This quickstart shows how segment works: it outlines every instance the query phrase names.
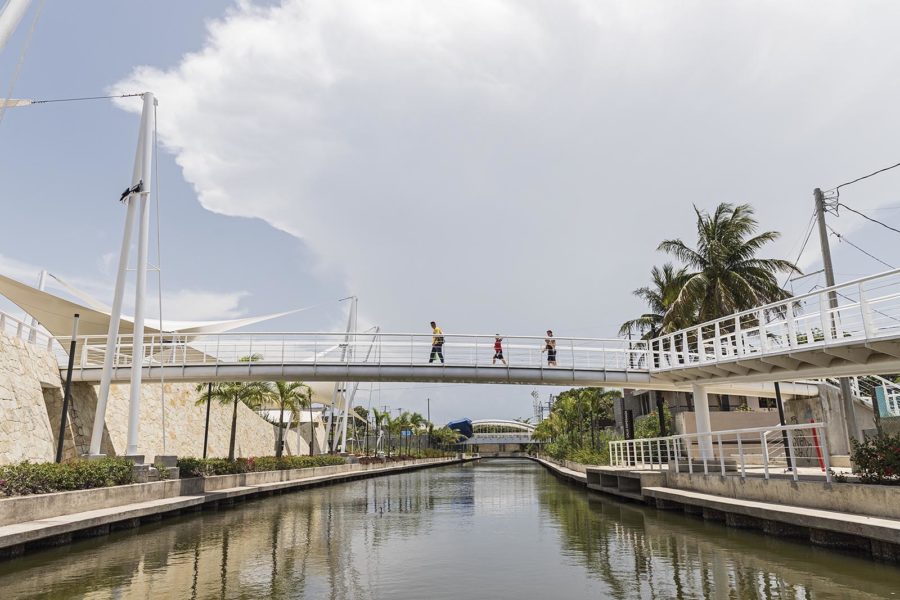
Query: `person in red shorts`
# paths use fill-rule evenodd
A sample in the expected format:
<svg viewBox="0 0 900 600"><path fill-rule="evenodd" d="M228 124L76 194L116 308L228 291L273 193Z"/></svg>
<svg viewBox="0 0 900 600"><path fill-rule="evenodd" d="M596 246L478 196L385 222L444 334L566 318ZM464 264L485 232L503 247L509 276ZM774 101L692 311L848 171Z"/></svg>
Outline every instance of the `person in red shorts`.
<svg viewBox="0 0 900 600"><path fill-rule="evenodd" d="M507 365L506 359L504 358L503 353L502 342L503 338L497 333L495 336L494 348L494 352L492 364L495 364L498 359L505 365Z"/></svg>

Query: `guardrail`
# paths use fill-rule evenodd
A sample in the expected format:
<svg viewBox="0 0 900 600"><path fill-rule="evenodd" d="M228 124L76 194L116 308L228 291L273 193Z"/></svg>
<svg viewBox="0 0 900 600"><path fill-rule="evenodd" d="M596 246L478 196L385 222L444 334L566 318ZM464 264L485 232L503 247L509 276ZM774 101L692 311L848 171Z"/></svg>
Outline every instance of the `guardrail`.
<svg viewBox="0 0 900 600"><path fill-rule="evenodd" d="M18 319L0 310L0 334L10 337L18 338L28 342L45 348L50 351L54 350L54 343L55 338L42 329L39 325L33 325L29 322Z"/></svg>
<svg viewBox="0 0 900 600"><path fill-rule="evenodd" d="M825 473L826 481L831 482L832 476L824 422L770 427L752 428L677 435L673 436L614 441L609 442L610 462L612 466L629 466L661 470L665 466L679 473L684 468L691 474L701 469L704 474L717 471L723 476L736 469L745 478L748 466L762 468L765 479L769 479L773 466L791 470L794 481L799 479L798 466L808 465L819 466Z"/></svg>
<svg viewBox="0 0 900 600"><path fill-rule="evenodd" d="M665 371L765 355L846 344L850 342L871 342L900 337L900 269L852 281L731 315L650 340L650 372Z"/></svg>
<svg viewBox="0 0 900 600"><path fill-rule="evenodd" d="M433 351L432 334L388 333L352 333L348 342L344 333L307 332L303 333L227 333L198 336L171 334L146 335L137 352L144 366L243 365L319 365L435 365L507 368L540 368L578 370L646 371L646 342L617 339L579 338L556 338L555 365L549 365L545 339L539 336L503 336L503 354L507 364L494 359L494 335L444 334L444 342L440 349L444 361ZM75 364L78 369L102 367L106 349L106 336L83 336L78 338L78 353ZM115 368L130 367L135 353L132 335L119 336L114 363ZM68 345L70 338L58 338L61 344Z"/></svg>

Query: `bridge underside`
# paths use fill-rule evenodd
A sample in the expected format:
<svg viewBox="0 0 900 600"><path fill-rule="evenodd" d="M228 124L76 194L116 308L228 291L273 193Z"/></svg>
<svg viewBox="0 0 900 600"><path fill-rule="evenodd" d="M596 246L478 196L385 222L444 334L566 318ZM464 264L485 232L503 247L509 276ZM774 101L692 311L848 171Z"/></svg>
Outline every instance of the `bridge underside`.
<svg viewBox="0 0 900 600"><path fill-rule="evenodd" d="M158 381L162 378L168 382L249 381L295 380L308 382L323 381L454 383L519 384L527 385L640 387L651 382L647 371L614 371L493 366L381 365L352 364L348 365L270 364L250 363L149 367L143 369L143 382ZM73 371L73 381L79 382L100 383L101 367L85 367ZM126 383L130 381L131 367L114 369L112 375L112 383Z"/></svg>
<svg viewBox="0 0 900 600"><path fill-rule="evenodd" d="M730 383L765 382L847 376L871 375L900 372L900 342L891 341L845 344L838 347L822 347L801 351L787 351L782 353L759 356L750 356L729 360L721 360L704 364L683 365L667 371L653 372L653 378L683 385L696 383L704 385Z"/></svg>
<svg viewBox="0 0 900 600"><path fill-rule="evenodd" d="M450 383L541 385L580 387L594 386L671 391L691 391L690 381L667 378L677 373L669 372L651 375L648 371L613 371L494 366L376 365L359 365L266 364L258 363L156 366L143 368L143 383L159 382L161 378L168 382L202 383L220 381L241 381L370 382ZM738 394L762 397L774 397L774 389L770 383L757 382L737 383L732 379L716 381L707 387L708 392ZM73 381L100 384L101 367L86 367L73 370ZM813 384L789 384L782 385L782 392L789 395L811 396L819 392ZM131 374L130 366L112 370L112 383L129 383Z"/></svg>

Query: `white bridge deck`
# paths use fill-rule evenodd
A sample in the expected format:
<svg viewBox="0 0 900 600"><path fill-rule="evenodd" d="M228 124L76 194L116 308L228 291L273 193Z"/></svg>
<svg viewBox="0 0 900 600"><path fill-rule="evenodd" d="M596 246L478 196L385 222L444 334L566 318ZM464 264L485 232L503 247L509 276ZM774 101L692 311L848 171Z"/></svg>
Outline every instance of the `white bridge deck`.
<svg viewBox="0 0 900 600"><path fill-rule="evenodd" d="M775 303L645 341L573 337L556 337L556 365L549 365L543 336L504 336L503 349L508 365L493 360L494 335L445 334L444 361L430 362L433 335L410 333L229 333L195 336L173 333L146 335L137 348L130 335L119 336L111 381L128 382L134 354L142 357L143 381L180 381L189 382L266 380L451 382L628 387L682 391L696 384L707 386L710 392L733 390L737 384L745 393L767 395L765 382L827 377L900 372L900 270L894 270ZM106 346L106 336L78 337L73 381L99 383ZM57 348L61 369L66 369L68 338L40 338L35 342Z"/></svg>

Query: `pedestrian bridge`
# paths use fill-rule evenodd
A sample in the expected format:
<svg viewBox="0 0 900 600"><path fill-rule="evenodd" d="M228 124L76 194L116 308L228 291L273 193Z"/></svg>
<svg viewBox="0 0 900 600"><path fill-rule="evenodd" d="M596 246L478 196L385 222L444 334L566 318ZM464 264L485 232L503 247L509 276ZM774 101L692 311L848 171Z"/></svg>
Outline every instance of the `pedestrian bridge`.
<svg viewBox="0 0 900 600"><path fill-rule="evenodd" d="M651 340L648 351L649 369L654 379L706 385L710 383L768 381L894 373L900 371L900 270L893 270L781 301L688 328Z"/></svg>
<svg viewBox="0 0 900 600"><path fill-rule="evenodd" d="M429 362L432 338L431 333L227 333L207 334L153 333L136 342L130 335L119 336L113 361L112 382L129 382L134 355L140 357L144 381L196 382L273 380L442 382L625 387L682 391L700 383L709 390L764 395L765 382L900 372L900 270L893 270L750 310L645 341L610 338L556 337L557 363L548 366L543 336L504 336L505 364L493 361L494 335L444 333L444 363ZM73 381L99 383L106 350L106 336L84 336L77 339ZM61 370L66 368L69 339L56 338Z"/></svg>
<svg viewBox="0 0 900 600"><path fill-rule="evenodd" d="M532 441L532 435L536 426L519 421L498 419L472 420L473 435L465 440L462 444L471 446L476 445L508 445L512 444L525 445L544 442Z"/></svg>

